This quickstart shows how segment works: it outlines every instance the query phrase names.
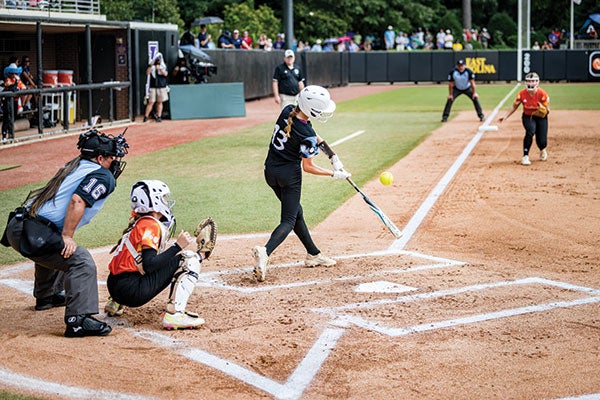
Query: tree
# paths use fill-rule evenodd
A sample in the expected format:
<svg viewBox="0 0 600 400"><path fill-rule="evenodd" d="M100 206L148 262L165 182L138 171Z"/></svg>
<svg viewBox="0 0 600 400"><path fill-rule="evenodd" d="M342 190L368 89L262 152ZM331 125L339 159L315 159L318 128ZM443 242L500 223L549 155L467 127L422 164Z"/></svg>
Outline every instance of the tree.
<svg viewBox="0 0 600 400"><path fill-rule="evenodd" d="M261 33L265 33L267 37L274 38L280 30L281 22L275 16L272 9L264 5L259 6L258 9L254 9L254 2L250 0L239 4L226 5L224 9L224 24L223 28L232 31L235 29L242 31L247 30L255 43Z"/></svg>
<svg viewBox="0 0 600 400"><path fill-rule="evenodd" d="M493 47L501 47L505 44L510 47L516 47L517 26L508 14L503 12L495 15L490 19L488 29L492 37L493 43L499 45Z"/></svg>

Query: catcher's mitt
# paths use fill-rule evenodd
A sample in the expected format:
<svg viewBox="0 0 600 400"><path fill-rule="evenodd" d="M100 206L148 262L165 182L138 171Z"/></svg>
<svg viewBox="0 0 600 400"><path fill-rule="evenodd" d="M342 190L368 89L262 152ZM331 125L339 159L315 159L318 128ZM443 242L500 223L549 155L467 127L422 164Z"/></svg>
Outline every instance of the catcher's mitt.
<svg viewBox="0 0 600 400"><path fill-rule="evenodd" d="M544 118L547 116L548 112L547 108L541 104L539 104L537 110L532 113L532 116L541 117L539 118Z"/></svg>
<svg viewBox="0 0 600 400"><path fill-rule="evenodd" d="M212 252L214 248L216 243L217 233L217 225L212 217L208 217L200 222L194 232L194 233L198 247L197 252L205 254L205 258L208 259Z"/></svg>

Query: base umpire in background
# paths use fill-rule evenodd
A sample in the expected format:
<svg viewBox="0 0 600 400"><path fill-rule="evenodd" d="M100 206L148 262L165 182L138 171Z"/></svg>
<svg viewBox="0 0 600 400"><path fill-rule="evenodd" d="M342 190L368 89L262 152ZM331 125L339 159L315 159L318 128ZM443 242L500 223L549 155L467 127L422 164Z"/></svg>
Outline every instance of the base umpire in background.
<svg viewBox="0 0 600 400"><path fill-rule="evenodd" d="M484 121L484 115L476 93L475 76L473 72L465 66L464 60L460 59L457 63L455 68L451 70L448 76L449 86L449 95L448 95L441 122L446 122L448 118L454 101L459 95L464 94L468 96L472 101L480 121Z"/></svg>
<svg viewBox="0 0 600 400"><path fill-rule="evenodd" d="M284 62L276 67L273 77L273 82L272 84L275 102L280 105L282 110L288 105L291 104L295 105L298 94L305 88L305 78L300 68L294 64L295 58L294 51L287 49L284 54Z"/></svg>

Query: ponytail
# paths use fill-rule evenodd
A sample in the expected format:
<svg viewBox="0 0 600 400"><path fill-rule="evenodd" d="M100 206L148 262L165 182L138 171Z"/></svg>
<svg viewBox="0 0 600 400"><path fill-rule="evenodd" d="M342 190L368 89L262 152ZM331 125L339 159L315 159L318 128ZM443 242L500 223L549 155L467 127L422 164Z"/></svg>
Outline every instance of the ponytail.
<svg viewBox="0 0 600 400"><path fill-rule="evenodd" d="M298 112L298 107L296 106L290 113L288 117L287 124L285 128L284 129L287 138L289 138L291 133L291 130L293 122L293 118L297 116Z"/></svg>

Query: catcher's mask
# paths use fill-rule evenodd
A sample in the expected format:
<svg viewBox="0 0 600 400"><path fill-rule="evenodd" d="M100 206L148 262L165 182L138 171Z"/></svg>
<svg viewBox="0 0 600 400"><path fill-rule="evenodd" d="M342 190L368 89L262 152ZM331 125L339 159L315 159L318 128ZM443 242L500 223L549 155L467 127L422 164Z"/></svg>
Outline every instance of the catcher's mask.
<svg viewBox="0 0 600 400"><path fill-rule="evenodd" d="M141 214L145 214L152 211L160 213L162 216L161 220L168 229L175 225L175 219L172 213L172 209L176 201L170 199L170 189L164 182L157 180L143 180L135 183L132 187L130 197L132 210L137 213Z"/></svg>
<svg viewBox="0 0 600 400"><path fill-rule="evenodd" d="M527 73L525 80L527 88L527 90L530 94L534 94L537 89L539 85L539 77L537 73L533 72L528 74Z"/></svg>
<svg viewBox="0 0 600 400"><path fill-rule="evenodd" d="M329 92L324 88L316 85L309 85L301 91L298 97L298 106L303 113L309 117L314 118L324 123L334 116L333 115L336 108L336 103L332 100L331 100Z"/></svg>
<svg viewBox="0 0 600 400"><path fill-rule="evenodd" d="M125 131L116 137L98 132L95 128L80 135L77 146L81 153L82 158L90 160L95 158L100 155L105 157L112 156L117 157L112 162L109 168L116 180L123 171L127 163L121 160L128 152L129 146L124 137Z"/></svg>

